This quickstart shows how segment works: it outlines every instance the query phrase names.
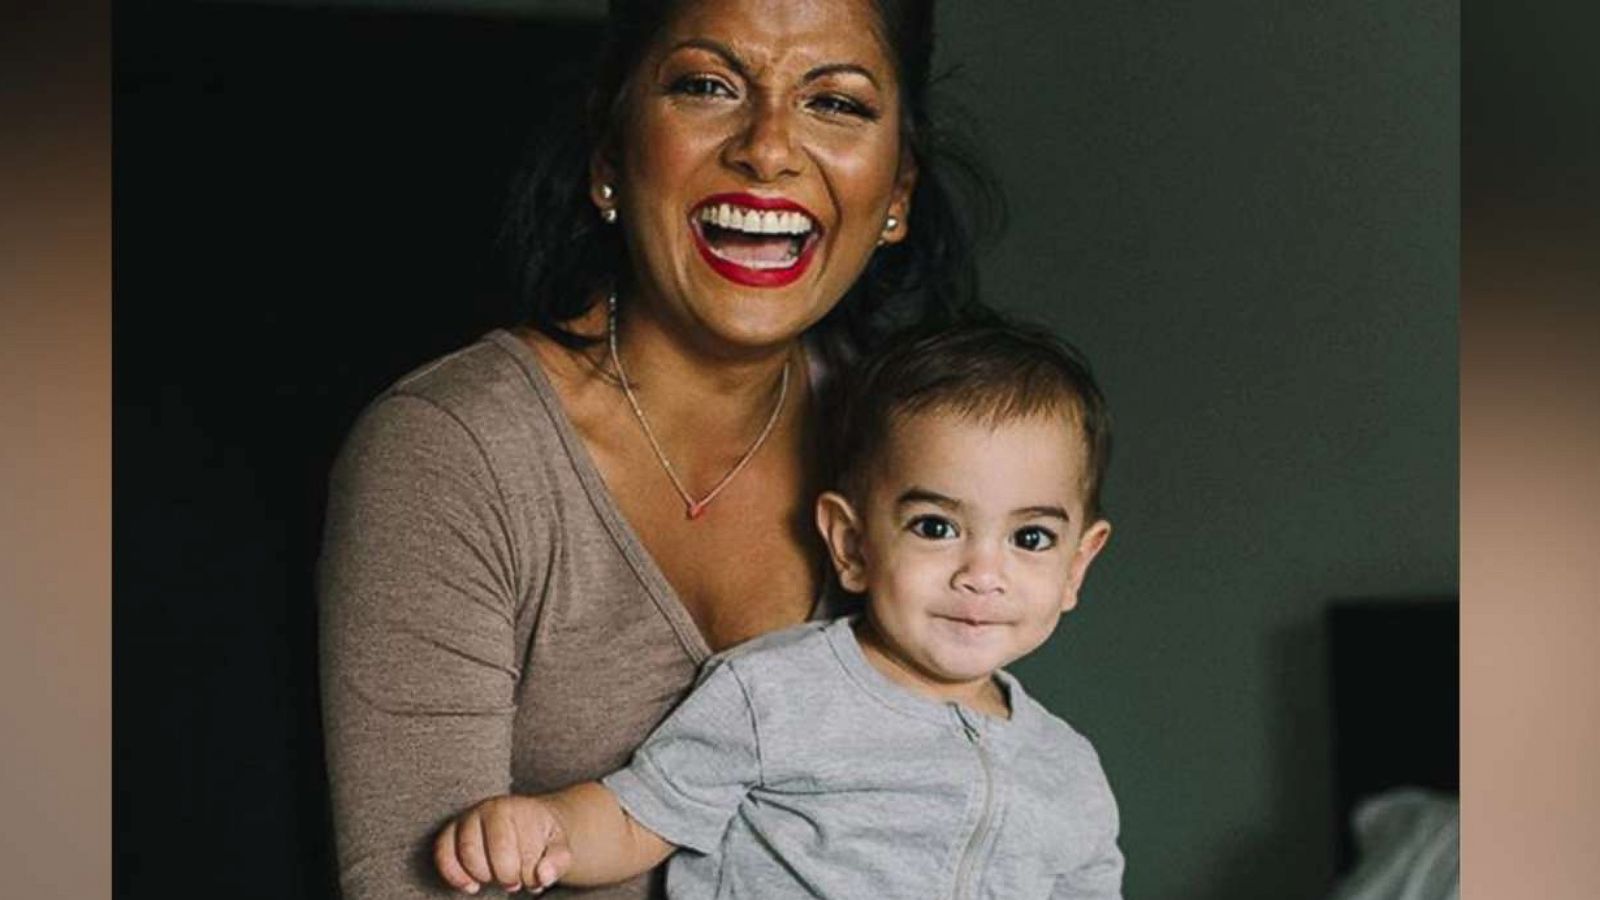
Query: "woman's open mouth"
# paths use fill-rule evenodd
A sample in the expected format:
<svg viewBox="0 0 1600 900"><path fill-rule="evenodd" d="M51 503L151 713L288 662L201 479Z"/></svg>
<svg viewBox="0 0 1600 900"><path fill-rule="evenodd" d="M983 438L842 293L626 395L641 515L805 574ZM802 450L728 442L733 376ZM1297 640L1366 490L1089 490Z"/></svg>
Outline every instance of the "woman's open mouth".
<svg viewBox="0 0 1600 900"><path fill-rule="evenodd" d="M691 213L691 225L699 251L708 264L722 276L742 285L760 287L777 287L791 283L802 275L811 261L822 231L814 217L802 207L790 201L744 194L718 194L707 198Z"/></svg>

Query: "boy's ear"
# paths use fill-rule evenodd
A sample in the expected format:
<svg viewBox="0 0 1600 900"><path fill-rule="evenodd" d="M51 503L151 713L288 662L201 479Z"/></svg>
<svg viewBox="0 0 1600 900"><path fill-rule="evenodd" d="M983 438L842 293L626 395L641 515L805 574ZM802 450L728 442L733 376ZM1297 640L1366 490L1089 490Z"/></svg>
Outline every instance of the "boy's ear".
<svg viewBox="0 0 1600 900"><path fill-rule="evenodd" d="M1075 607L1078 600L1078 594L1091 563L1104 547L1109 538L1111 531L1111 524L1102 518L1092 523L1082 534L1069 565L1069 577L1061 609L1063 613Z"/></svg>
<svg viewBox="0 0 1600 900"><path fill-rule="evenodd" d="M862 552L862 524L850 501L837 492L828 491L819 496L815 508L817 528L828 548L830 556L843 587L854 594L866 592L865 562Z"/></svg>

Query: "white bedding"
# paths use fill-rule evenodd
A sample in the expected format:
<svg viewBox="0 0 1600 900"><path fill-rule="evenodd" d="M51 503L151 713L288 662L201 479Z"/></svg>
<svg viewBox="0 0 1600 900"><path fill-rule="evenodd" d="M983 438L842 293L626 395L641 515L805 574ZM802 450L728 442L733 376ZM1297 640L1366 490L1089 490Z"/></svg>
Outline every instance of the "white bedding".
<svg viewBox="0 0 1600 900"><path fill-rule="evenodd" d="M1459 802L1456 797L1414 788L1400 788L1370 797L1358 804L1352 817L1358 850L1358 866L1341 882L1329 900L1459 900Z"/></svg>

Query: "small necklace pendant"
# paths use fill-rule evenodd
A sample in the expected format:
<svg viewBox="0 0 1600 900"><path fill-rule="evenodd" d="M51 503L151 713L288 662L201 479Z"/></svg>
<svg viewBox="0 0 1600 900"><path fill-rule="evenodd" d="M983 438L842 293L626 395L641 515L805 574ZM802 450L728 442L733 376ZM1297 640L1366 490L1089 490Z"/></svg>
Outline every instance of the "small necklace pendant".
<svg viewBox="0 0 1600 900"><path fill-rule="evenodd" d="M608 297L608 341L610 358L627 401L657 460L673 486L686 505L686 518L691 521L701 518L709 505L747 465L771 434L783 409L789 387L790 373L790 361L786 358L783 363L777 398L762 430L744 453L709 492L698 501L694 500L677 475L655 435L630 383L618 352L616 320L616 296L614 292Z"/></svg>

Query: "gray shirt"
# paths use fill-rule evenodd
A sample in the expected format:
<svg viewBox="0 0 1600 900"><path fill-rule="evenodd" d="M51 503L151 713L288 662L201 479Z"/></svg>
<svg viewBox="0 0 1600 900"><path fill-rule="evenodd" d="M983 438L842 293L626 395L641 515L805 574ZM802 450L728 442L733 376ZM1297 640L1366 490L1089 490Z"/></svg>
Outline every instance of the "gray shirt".
<svg viewBox="0 0 1600 900"><path fill-rule="evenodd" d="M1088 741L1025 694L1009 673L996 673L1012 710L1007 721L911 693L889 681L865 659L847 619L804 625L752 641L713 660L698 687L636 752L629 766L603 779L632 817L684 851L672 857L666 888L675 898L1097 898L1119 898L1123 859L1117 846L1118 814L1106 778Z"/></svg>

